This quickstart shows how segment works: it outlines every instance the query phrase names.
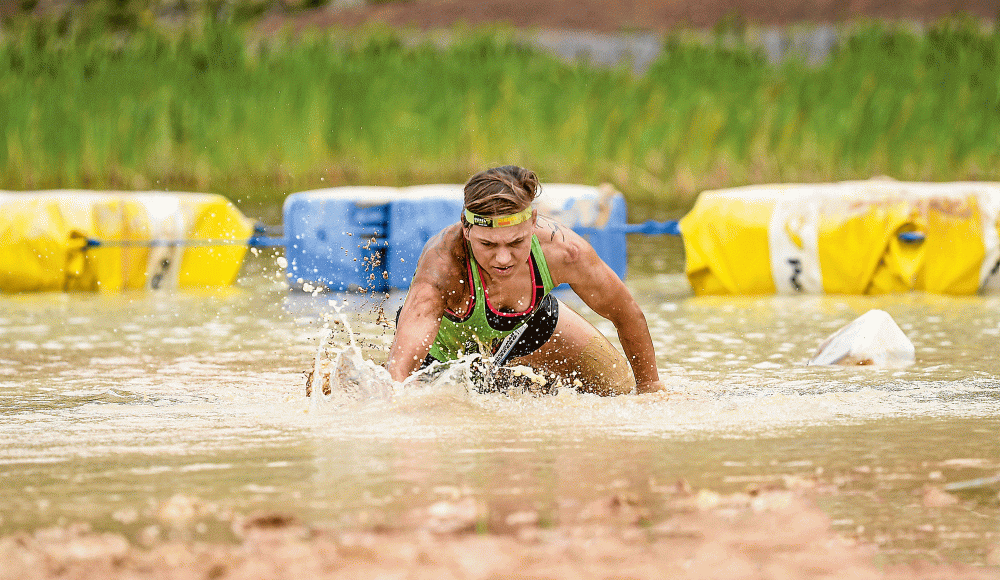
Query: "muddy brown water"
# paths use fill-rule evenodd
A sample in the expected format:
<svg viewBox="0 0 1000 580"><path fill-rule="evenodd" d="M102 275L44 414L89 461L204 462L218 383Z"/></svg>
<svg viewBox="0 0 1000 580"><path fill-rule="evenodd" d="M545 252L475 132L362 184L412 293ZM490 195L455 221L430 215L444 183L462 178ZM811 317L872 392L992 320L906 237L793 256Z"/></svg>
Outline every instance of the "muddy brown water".
<svg viewBox="0 0 1000 580"><path fill-rule="evenodd" d="M831 490L816 499L838 534L876 544L883 561L944 560L984 565L1000 539L998 486L982 485L939 500L944 485L1000 474L1000 296L947 297L926 295L695 298L678 270L677 248L641 243L627 282L645 309L669 395L602 398L565 391L545 397L476 394L459 380L398 392L393 398L317 406L304 396L304 372L311 366L332 300L349 303L342 309L367 357L383 361L392 331L374 323L379 306L392 313L403 296L369 297L288 292L271 254L250 257L235 288L211 291L167 291L107 296L57 293L0 296L0 535L80 522L135 538L188 504L213 507L175 516L186 537L225 541L232 532L220 514L274 510L306 521L340 528L405 527L411 510L472 497L487 509L480 526L487 531L513 514L534 513L542 526L558 526L567 511L612 493L629 494L649 510L651 521L669 514L668 496L682 485L725 493L817 483ZM888 311L916 346L917 363L904 369L806 367L805 363L823 338L872 307ZM566 294L563 298L613 337L613 328Z"/></svg>

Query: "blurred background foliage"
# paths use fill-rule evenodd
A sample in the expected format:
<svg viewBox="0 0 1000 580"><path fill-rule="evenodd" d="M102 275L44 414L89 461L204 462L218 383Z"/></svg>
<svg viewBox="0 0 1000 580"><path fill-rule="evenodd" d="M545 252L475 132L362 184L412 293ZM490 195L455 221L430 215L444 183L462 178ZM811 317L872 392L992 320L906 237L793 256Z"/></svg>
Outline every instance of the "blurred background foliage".
<svg viewBox="0 0 1000 580"><path fill-rule="evenodd" d="M680 30L664 35L660 54L647 70L637 74L627 65L602 67L563 60L537 49L509 28L456 28L446 42L383 28L265 33L255 23L266 13L306 10L322 1L128 1L65 3L48 10L27 0L4 14L0 42L0 189L103 188L216 191L245 204L276 202L291 191L342 184L460 182L486 166L515 162L537 170L544 181L612 182L635 204L665 211L687 207L700 190L754 183L863 179L883 174L901 180L1000 180L1000 30L969 18L949 18L918 30L901 24L871 21L842 26L831 55L816 65L794 58L772 63L744 29L724 26L695 35Z"/></svg>

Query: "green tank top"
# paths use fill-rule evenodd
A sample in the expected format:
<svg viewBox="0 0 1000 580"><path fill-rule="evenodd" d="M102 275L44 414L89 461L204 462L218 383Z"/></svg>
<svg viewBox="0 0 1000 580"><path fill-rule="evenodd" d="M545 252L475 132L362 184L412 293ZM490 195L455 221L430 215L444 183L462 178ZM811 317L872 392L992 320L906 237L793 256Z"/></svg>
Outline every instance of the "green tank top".
<svg viewBox="0 0 1000 580"><path fill-rule="evenodd" d="M468 255L468 278L473 284L472 303L464 316L459 316L447 309L444 313L439 330L429 352L432 357L440 361L454 360L466 354L480 351L480 344L494 352L505 337L524 323L542 302L542 298L552 290L553 282L537 237L532 235L530 259L532 278L532 305L527 311L519 313L498 312L488 302L480 274L480 267L469 250Z"/></svg>

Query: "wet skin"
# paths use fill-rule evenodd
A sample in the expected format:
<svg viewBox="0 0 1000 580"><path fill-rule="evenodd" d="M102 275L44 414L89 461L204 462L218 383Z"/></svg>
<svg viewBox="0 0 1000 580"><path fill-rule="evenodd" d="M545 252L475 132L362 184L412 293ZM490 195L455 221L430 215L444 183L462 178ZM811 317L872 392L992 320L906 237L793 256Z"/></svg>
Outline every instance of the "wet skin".
<svg viewBox="0 0 1000 580"><path fill-rule="evenodd" d="M635 380L627 361L594 326L566 305L560 301L559 319L552 337L541 347L531 354L511 360L511 364L520 364L548 371L562 377L581 380L580 390L604 395L625 394L635 390ZM483 282L489 301L495 308L515 312L522 312L530 306L531 270L530 262L531 238L535 228L536 218L525 223L503 228L490 228L475 226L462 230L476 260L483 268Z"/></svg>
<svg viewBox="0 0 1000 580"><path fill-rule="evenodd" d="M608 394L657 391L663 388L656 371L653 349L642 311L622 282L580 236L550 219L538 217L536 211L530 220L513 226L494 228L454 224L430 240L421 257L402 311L387 365L394 380L402 381L416 370L427 353L440 325L441 316L446 308L460 315L468 310L472 291L467 281L467 254L470 249L483 271L482 282L489 301L494 308L510 312L523 312L530 308L532 295L530 256L532 235L538 236L554 284L568 283L581 299L597 313L614 323L628 358L623 357L596 328L563 303L554 336L533 354L511 361L552 371L562 376L576 375L584 385L583 390Z"/></svg>

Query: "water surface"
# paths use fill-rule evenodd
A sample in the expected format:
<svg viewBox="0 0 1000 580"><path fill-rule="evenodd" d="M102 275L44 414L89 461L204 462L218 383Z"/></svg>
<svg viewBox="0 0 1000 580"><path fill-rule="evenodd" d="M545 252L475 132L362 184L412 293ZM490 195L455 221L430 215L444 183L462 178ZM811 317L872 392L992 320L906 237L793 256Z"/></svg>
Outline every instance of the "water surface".
<svg viewBox="0 0 1000 580"><path fill-rule="evenodd" d="M368 297L288 292L270 255L250 257L237 287L217 291L136 293L120 295L46 294L0 296L0 534L80 521L131 535L161 518L164 502L181 496L222 511L281 510L307 521L340 526L403 526L411 509L471 495L484 502L494 523L509 513L532 509L549 525L594 498L628 491L650 508L653 519L666 516L664 499L680 481L721 492L805 484L830 488L818 498L839 533L877 543L887 559L942 558L984 564L988 547L999 542L997 488L985 487L960 494L957 505L937 507L922 500L925 488L1000 473L1000 362L995 354L1000 328L1000 296L946 297L928 295L694 298L676 267L677 256L649 242L640 244L628 282L645 310L670 396L599 397L564 391L553 397L480 395L455 381L402 391L389 400L317 405L305 397L304 372L311 367L333 300L349 302L343 310L368 358L381 362L392 331L375 323L379 306L392 314L402 295ZM805 363L823 338L872 307L887 310L916 345L917 363L904 369L806 367ZM193 537L222 538L227 533L214 512L194 517ZM570 295L562 296L613 338L613 329Z"/></svg>

